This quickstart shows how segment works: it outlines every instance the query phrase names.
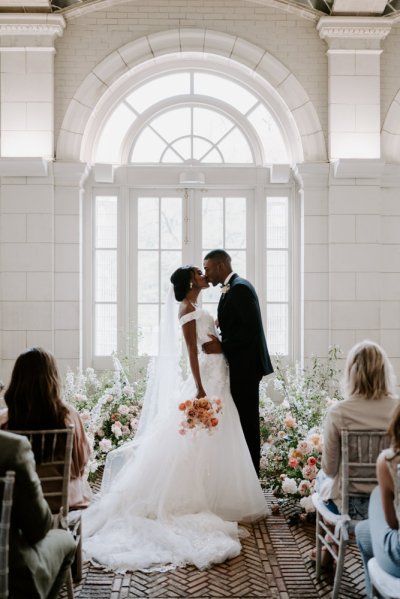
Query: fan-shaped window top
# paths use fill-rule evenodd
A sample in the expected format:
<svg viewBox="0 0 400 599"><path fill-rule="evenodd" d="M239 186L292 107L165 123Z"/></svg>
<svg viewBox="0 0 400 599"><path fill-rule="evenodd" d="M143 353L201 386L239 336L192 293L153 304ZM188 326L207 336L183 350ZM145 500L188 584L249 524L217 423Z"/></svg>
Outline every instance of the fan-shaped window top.
<svg viewBox="0 0 400 599"><path fill-rule="evenodd" d="M174 72L154 78L143 83L125 97L109 116L99 135L95 157L96 162L120 163L122 154L128 155L130 163L168 163L173 164L195 161L203 163L226 163L253 164L257 162L270 163L286 163L290 162L285 142L279 125L264 102L251 90L226 76L208 72L191 70ZM257 159L256 145L261 158Z"/></svg>

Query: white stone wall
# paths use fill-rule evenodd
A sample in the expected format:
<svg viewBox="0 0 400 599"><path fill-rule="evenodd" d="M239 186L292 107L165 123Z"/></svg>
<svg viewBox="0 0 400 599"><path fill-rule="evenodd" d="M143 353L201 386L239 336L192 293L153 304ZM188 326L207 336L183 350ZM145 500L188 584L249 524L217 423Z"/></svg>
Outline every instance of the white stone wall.
<svg viewBox="0 0 400 599"><path fill-rule="evenodd" d="M301 188L302 216L301 280L302 350L306 357L313 353L325 357L330 343L337 343L346 351L357 341L367 337L380 342L386 349L400 377L400 154L395 165L372 165L373 173L359 163L346 166L346 176L327 163L298 165L298 183ZM81 200L80 190L84 182L85 165L59 163L49 164L47 173L28 176L21 156L20 174L5 177L12 166L0 157L0 302L0 378L7 379L16 356L27 346L41 344L54 351L63 369L77 365L81 357ZM181 28L205 28L239 37L258 46L277 58L297 79L312 102L328 142L328 91L329 75L326 43L320 39L315 22L287 12L240 0L150 0L144 4L135 1L80 14L79 18L68 17L64 34L55 41L56 50L54 76L55 145L65 114L78 88L95 66L117 49L146 35ZM400 91L400 25L396 25L382 44L380 83L380 107L382 123L394 99ZM6 102L6 77L1 77L1 101ZM1 134L12 131L3 126Z"/></svg>
<svg viewBox="0 0 400 599"><path fill-rule="evenodd" d="M136 1L125 4L118 4L115 8L93 12L68 21L64 35L56 41L56 124L55 129L58 134L65 112L77 88L91 69L111 52L132 41L152 33L187 27L213 30L239 37L268 51L294 73L314 104L325 133L327 129L327 64L325 43L320 39L313 21L301 19L295 15L239 0L216 1L172 0L150 0L144 4Z"/></svg>

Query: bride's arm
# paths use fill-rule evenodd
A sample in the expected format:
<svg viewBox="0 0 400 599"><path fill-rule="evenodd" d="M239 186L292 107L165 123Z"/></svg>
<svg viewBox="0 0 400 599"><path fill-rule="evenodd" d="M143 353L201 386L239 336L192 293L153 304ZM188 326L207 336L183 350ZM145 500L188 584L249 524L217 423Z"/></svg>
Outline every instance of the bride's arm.
<svg viewBox="0 0 400 599"><path fill-rule="evenodd" d="M183 325L182 329L188 352L191 371L197 388L197 398L202 398L206 396L206 393L203 387L201 379L198 357L197 339L196 330L196 320L191 320Z"/></svg>

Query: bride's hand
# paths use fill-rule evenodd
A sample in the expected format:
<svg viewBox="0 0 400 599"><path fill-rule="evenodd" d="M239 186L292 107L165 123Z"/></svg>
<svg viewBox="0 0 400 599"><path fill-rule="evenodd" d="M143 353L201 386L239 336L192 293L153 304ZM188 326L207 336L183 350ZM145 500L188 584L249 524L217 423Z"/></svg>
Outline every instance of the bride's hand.
<svg viewBox="0 0 400 599"><path fill-rule="evenodd" d="M209 336L211 340L202 344L202 349L204 353L209 354L213 354L222 353L222 346L220 341L216 336L209 333L208 336Z"/></svg>
<svg viewBox="0 0 400 599"><path fill-rule="evenodd" d="M198 391L196 395L196 399L201 399L205 397L207 395L203 387L202 386Z"/></svg>

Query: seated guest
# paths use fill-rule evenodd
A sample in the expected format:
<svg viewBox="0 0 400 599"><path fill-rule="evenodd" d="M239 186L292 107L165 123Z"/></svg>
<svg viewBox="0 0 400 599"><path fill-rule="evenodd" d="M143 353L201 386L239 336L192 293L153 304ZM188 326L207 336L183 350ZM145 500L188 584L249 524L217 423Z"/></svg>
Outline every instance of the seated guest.
<svg viewBox="0 0 400 599"><path fill-rule="evenodd" d="M7 470L14 470L16 474L12 505L9 548L9 586L11 599L55 599L64 580L66 572L72 562L75 551L75 543L73 537L66 530L52 529L52 516L48 505L43 495L39 479L35 470L35 461L29 442L25 437L0 430L0 476L4 476Z"/></svg>
<svg viewBox="0 0 400 599"><path fill-rule="evenodd" d="M355 532L358 545L363 559L367 594L372 598L372 592L367 565L370 558L375 557L381 568L393 576L400 578L400 537L399 532L400 508L395 499L400 497L400 491L397 487L397 479L396 474L397 466L400 462L400 406L393 416L389 426L390 448L383 451L377 459L377 475L379 486L372 491L369 507L369 519L357 524Z"/></svg>
<svg viewBox="0 0 400 599"><path fill-rule="evenodd" d="M332 512L339 514L341 509L341 430L387 430L392 415L399 403L395 393L395 379L391 365L384 350L377 344L371 341L362 341L354 346L348 353L344 371L343 384L344 400L336 403L329 408L324 425L324 442L320 473L318 477L317 485L321 498ZM355 492L368 493L367 497L350 497L349 506L349 514L352 519L367 519L369 496L374 486L363 484L349 490Z"/></svg>
<svg viewBox="0 0 400 599"><path fill-rule="evenodd" d="M70 424L74 425L74 437L72 453L71 476L69 487L69 508L79 509L87 506L91 498L91 491L84 473L90 454L91 449L78 412L72 407L65 404L61 398L61 385L58 369L53 355L43 349L35 347L27 350L18 357L14 366L10 383L5 393L4 398L7 408L0 416L0 422L1 428L11 430L19 430L61 429ZM40 476L40 465L38 471Z"/></svg>

